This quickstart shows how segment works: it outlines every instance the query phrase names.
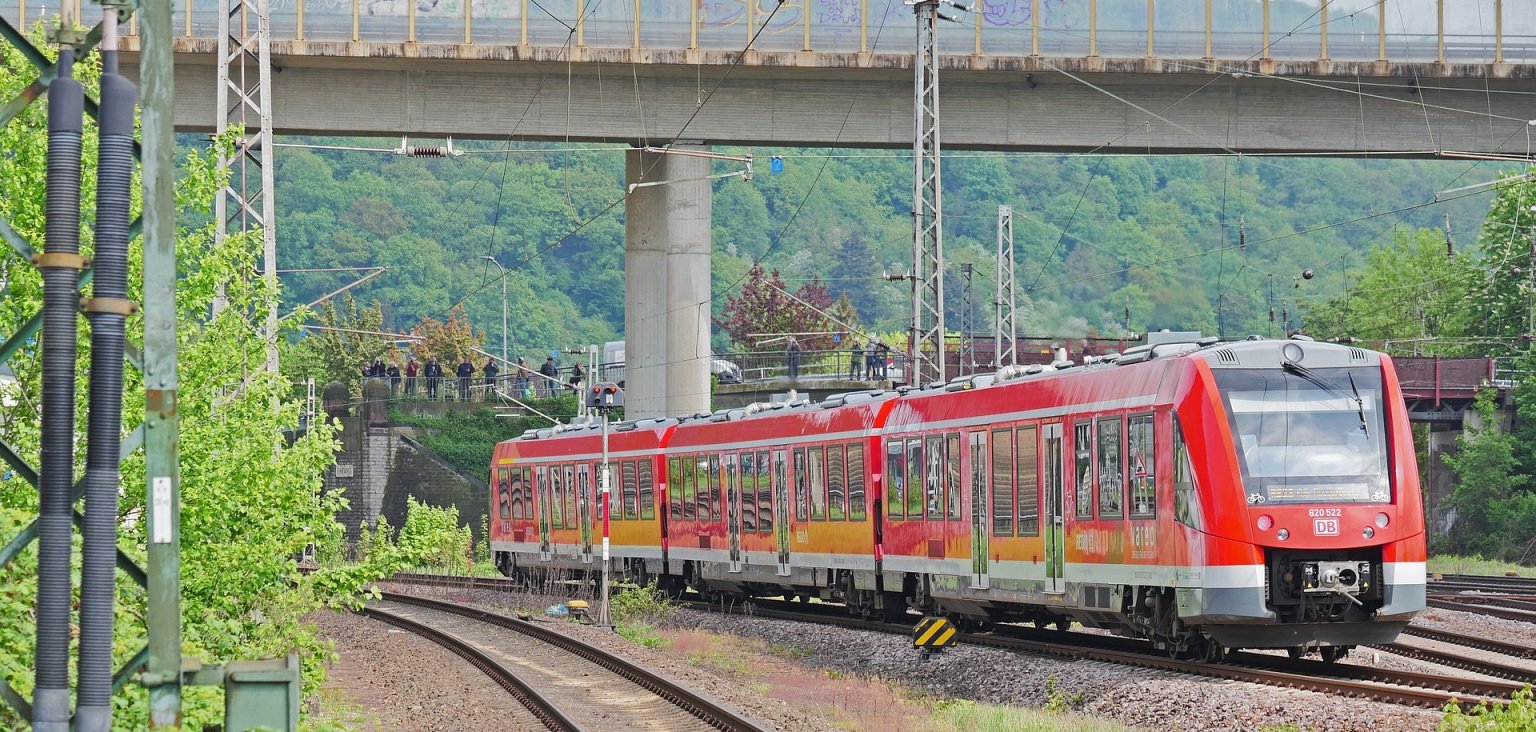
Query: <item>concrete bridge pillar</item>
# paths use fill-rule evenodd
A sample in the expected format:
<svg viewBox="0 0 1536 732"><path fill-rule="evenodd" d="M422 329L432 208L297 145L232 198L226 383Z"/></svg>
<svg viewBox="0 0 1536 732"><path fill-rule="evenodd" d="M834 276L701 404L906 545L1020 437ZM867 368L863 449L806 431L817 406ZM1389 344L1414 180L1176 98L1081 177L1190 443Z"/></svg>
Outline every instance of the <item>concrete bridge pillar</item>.
<svg viewBox="0 0 1536 732"><path fill-rule="evenodd" d="M678 153L709 150L705 147L676 145L669 155L633 149L626 153L626 185L637 185L626 200L625 401L628 418L677 416L710 410L710 342L712 222L711 159Z"/></svg>

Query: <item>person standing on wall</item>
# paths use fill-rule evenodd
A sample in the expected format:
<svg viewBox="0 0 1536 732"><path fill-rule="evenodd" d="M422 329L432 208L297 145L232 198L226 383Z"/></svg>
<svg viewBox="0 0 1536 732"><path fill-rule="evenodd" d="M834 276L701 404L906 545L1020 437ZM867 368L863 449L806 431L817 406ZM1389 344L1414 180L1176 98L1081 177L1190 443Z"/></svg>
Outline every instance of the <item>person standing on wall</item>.
<svg viewBox="0 0 1536 732"><path fill-rule="evenodd" d="M429 399L436 399L438 395L439 384L443 374L443 370L436 357L432 356L425 368L425 373L427 384L427 391Z"/></svg>
<svg viewBox="0 0 1536 732"><path fill-rule="evenodd" d="M797 339L793 336L789 336L787 344L787 362L789 379L793 381L798 379L800 361L802 349Z"/></svg>
<svg viewBox="0 0 1536 732"><path fill-rule="evenodd" d="M471 383L475 370L467 355L457 367L456 374L459 379L459 401L470 401Z"/></svg>
<svg viewBox="0 0 1536 732"><path fill-rule="evenodd" d="M585 375L579 363L574 363L571 369L571 374L568 382L571 389L575 390L579 390Z"/></svg>
<svg viewBox="0 0 1536 732"><path fill-rule="evenodd" d="M863 345L856 339L849 339L852 341L851 348L848 380L858 380L863 378L863 369L865 358Z"/></svg>
<svg viewBox="0 0 1536 732"><path fill-rule="evenodd" d="M554 353L551 353L544 364L540 366L539 373L546 378L540 379L538 392L545 397L553 396L555 386L559 381L559 369L555 361Z"/></svg>
<svg viewBox="0 0 1536 732"><path fill-rule="evenodd" d="M416 389L416 382L419 371L419 365L412 355L408 360L405 370L405 393L409 396L414 396Z"/></svg>
<svg viewBox="0 0 1536 732"><path fill-rule="evenodd" d="M397 363L392 360L389 364L386 370L386 374L389 378L390 384L390 391L392 399L398 394L401 384L401 371Z"/></svg>
<svg viewBox="0 0 1536 732"><path fill-rule="evenodd" d="M486 389L484 399L490 399L493 391L495 390L496 381L499 371L494 358L488 358L487 362L482 369L485 381Z"/></svg>

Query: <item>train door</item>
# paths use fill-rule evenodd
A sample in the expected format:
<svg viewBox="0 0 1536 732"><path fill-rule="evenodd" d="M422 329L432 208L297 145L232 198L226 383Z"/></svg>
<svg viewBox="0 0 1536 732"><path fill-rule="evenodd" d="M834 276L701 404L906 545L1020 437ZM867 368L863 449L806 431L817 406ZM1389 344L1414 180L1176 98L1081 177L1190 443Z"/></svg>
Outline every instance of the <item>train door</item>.
<svg viewBox="0 0 1536 732"><path fill-rule="evenodd" d="M787 577L790 573L790 532L789 485L786 462L786 451L782 449L773 450L773 483L772 488L774 499L773 505L774 521L773 525L777 552L778 575Z"/></svg>
<svg viewBox="0 0 1536 732"><path fill-rule="evenodd" d="M540 466L536 470L538 517L538 523L540 543L540 561L550 561L552 553L551 535L552 521L552 494L550 488L548 468Z"/></svg>
<svg viewBox="0 0 1536 732"><path fill-rule="evenodd" d="M971 502L971 519L970 523L972 567L971 585L973 589L985 589L989 587L988 572L989 537L988 500L986 489L987 463L987 433L983 430L969 434L969 498Z"/></svg>
<svg viewBox="0 0 1536 732"><path fill-rule="evenodd" d="M726 497L727 505L726 514L727 522L730 572L742 572L741 558L742 554L741 529L742 528L740 479L737 454L729 453L724 456L724 478L726 482Z"/></svg>
<svg viewBox="0 0 1536 732"><path fill-rule="evenodd" d="M1042 461L1044 473L1044 522L1046 567L1045 591L1049 593L1065 593L1064 560L1065 529L1063 497L1064 493L1063 462L1063 428L1061 422L1042 425L1043 450Z"/></svg>
<svg viewBox="0 0 1536 732"><path fill-rule="evenodd" d="M585 564L593 563L592 550L593 520L590 464L584 462L577 465L577 480L580 545L581 562Z"/></svg>

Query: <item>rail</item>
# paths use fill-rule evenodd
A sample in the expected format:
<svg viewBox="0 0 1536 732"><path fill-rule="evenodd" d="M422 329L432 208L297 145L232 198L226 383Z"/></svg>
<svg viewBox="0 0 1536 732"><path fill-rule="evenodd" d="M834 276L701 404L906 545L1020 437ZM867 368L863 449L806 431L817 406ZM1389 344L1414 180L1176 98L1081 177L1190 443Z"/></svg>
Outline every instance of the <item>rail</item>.
<svg viewBox="0 0 1536 732"><path fill-rule="evenodd" d="M718 701L699 693L676 681L663 677L628 660L534 623L467 606L398 593L383 592L382 599L464 617L525 635L597 665L664 699L695 717L718 729L734 732L768 732L766 728Z"/></svg>
<svg viewBox="0 0 1536 732"><path fill-rule="evenodd" d="M958 22L945 24L939 35L940 52L949 55L1233 60L1434 62L1443 64L1536 63L1536 19L1516 0L1335 0L1318 9L1272 0L1241 3L1145 2L1145 14L1134 3L1102 3L1097 0L1016 0L975 3L976 12L956 13ZM911 54L910 9L902 0L667 0L271 0L272 40L540 46L661 50L741 50L762 26L752 49L763 51ZM175 30L185 37L215 38L221 4L216 0L175 0ZM0 15L18 26L67 10L79 19L82 0L0 0Z"/></svg>
<svg viewBox="0 0 1536 732"><path fill-rule="evenodd" d="M376 608L366 607L359 612L364 615L412 632L436 643L465 659L484 672L511 694L548 728L560 732L585 732L585 728L577 722L564 710L544 697L528 682L512 670L457 636L405 617Z"/></svg>

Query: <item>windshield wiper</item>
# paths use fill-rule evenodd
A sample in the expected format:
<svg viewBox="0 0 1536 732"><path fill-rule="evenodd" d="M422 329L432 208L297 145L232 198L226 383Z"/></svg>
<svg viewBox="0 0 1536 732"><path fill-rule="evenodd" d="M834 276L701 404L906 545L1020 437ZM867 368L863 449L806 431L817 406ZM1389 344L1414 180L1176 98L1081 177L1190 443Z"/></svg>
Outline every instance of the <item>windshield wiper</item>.
<svg viewBox="0 0 1536 732"><path fill-rule="evenodd" d="M1355 383L1352 373L1346 372L1353 392L1362 431L1368 439L1369 433L1366 419L1364 415L1363 404L1363 399L1360 395Z"/></svg>
<svg viewBox="0 0 1536 732"><path fill-rule="evenodd" d="M1369 438L1367 421L1364 415L1363 400L1358 391L1352 373L1348 374L1351 387L1353 393L1346 393L1339 388L1323 380L1308 368L1292 362L1286 362L1282 364L1282 371L1294 374L1330 393L1345 399L1352 400L1355 404L1362 431Z"/></svg>

